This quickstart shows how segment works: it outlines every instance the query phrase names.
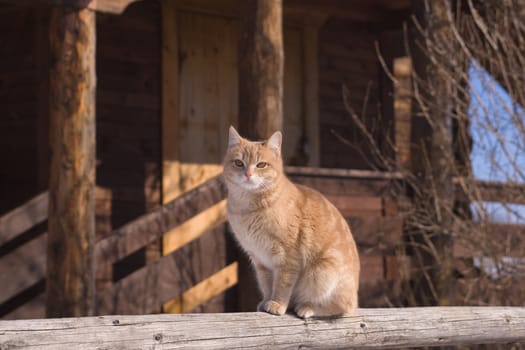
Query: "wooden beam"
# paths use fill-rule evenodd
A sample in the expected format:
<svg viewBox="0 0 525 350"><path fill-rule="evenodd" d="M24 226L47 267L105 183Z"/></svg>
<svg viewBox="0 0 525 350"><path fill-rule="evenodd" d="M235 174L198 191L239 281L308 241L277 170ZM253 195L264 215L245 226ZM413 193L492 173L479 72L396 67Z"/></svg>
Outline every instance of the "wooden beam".
<svg viewBox="0 0 525 350"><path fill-rule="evenodd" d="M525 341L525 307L416 307L412 308L357 309L354 315L340 318L303 320L291 315L275 316L263 313L201 314L171 314L128 316L110 316L75 318L0 321L0 347L9 349L17 344L42 350L97 349L122 349L184 348L205 349L257 348L285 349L298 348L333 349L378 349L521 342Z"/></svg>
<svg viewBox="0 0 525 350"><path fill-rule="evenodd" d="M147 244L160 237L165 233L179 225L213 205L224 199L226 194L224 185L220 177L215 177L191 191L185 193L171 202L144 215L119 229L114 231L112 235L98 242L95 251L95 260L104 262L110 264L128 255Z"/></svg>
<svg viewBox="0 0 525 350"><path fill-rule="evenodd" d="M283 90L283 76L284 62L282 30L282 0L247 0L241 2L241 14L239 64L239 127L242 135L251 139L260 139L269 137L274 131L282 130Z"/></svg>
<svg viewBox="0 0 525 350"><path fill-rule="evenodd" d="M3 288L0 288L0 305L11 299L28 288L34 285L45 277L46 259L47 235L43 234L21 246L4 256L0 256L0 284Z"/></svg>
<svg viewBox="0 0 525 350"><path fill-rule="evenodd" d="M238 275L238 263L234 262L214 274L208 278L197 284L176 298L175 298L164 304L163 311L170 313L186 313L191 311L197 307L223 292L237 283Z"/></svg>
<svg viewBox="0 0 525 350"><path fill-rule="evenodd" d="M87 8L99 12L103 12L115 14L120 14L131 4L140 0L0 0L0 3L5 3L19 6L32 7L64 6L79 10Z"/></svg>
<svg viewBox="0 0 525 350"><path fill-rule="evenodd" d="M43 222L47 219L48 213L48 198L49 200L48 192L45 192L38 195L27 202L0 217L0 245L8 242L16 238L18 235Z"/></svg>
<svg viewBox="0 0 525 350"><path fill-rule="evenodd" d="M79 10L58 6L53 8L50 21L50 42L52 61L50 80L50 125L51 157L49 191L49 204L46 297L47 316L51 317L82 316L94 314L94 279L93 252L95 233L95 50L95 38L96 28L94 12L88 9Z"/></svg>
<svg viewBox="0 0 525 350"><path fill-rule="evenodd" d="M182 294L194 286L196 282L204 280L220 270L223 266L215 263L212 270L207 270L205 275L200 269L195 269L188 257L191 253L200 250L202 241L212 239L222 231L223 227L218 227L207 232L198 240L192 241L170 254L163 256L158 260L143 267L115 283L111 286L97 295L97 314L101 315L108 314L149 314L158 312L163 304Z"/></svg>
<svg viewBox="0 0 525 350"><path fill-rule="evenodd" d="M206 232L215 227L226 222L226 200L223 200L198 214L181 225L165 233L163 237L163 255L169 254L195 239L196 239Z"/></svg>

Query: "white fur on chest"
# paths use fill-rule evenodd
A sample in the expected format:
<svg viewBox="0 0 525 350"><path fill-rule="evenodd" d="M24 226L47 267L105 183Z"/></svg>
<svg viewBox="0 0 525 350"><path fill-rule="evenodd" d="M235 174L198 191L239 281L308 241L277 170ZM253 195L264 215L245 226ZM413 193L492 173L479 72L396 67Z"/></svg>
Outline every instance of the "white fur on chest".
<svg viewBox="0 0 525 350"><path fill-rule="evenodd" d="M257 216L248 214L231 214L228 210L228 219L235 235L242 247L254 261L252 262L261 264L267 268L273 271L273 261L271 251L270 241L265 232L267 228L257 225Z"/></svg>

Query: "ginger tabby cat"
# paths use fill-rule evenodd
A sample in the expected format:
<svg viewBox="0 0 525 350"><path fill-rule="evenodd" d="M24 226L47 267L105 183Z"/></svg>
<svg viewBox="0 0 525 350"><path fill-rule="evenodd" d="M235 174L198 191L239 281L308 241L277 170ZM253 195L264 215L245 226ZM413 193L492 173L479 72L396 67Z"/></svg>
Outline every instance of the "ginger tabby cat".
<svg viewBox="0 0 525 350"><path fill-rule="evenodd" d="M281 153L282 134L276 131L268 140L261 142L252 142L241 137L234 128L230 127L228 149L225 157L223 176L228 188L227 209L228 218L237 240L249 256L254 268L263 299L258 306L258 310L282 316L288 308L293 308L299 317L304 318L315 316L333 316L349 314L357 307L360 263L357 249L349 227L337 209L320 193L310 188L292 183L284 174Z"/></svg>

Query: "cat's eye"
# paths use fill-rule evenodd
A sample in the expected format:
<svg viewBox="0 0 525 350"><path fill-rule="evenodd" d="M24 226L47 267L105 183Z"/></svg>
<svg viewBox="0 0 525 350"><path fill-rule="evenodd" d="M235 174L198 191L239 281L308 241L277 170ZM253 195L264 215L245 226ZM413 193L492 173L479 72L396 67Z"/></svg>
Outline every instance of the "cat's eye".
<svg viewBox="0 0 525 350"><path fill-rule="evenodd" d="M266 168L268 165L268 163L266 162L260 162L258 163L257 163L256 167L262 169L262 168Z"/></svg>
<svg viewBox="0 0 525 350"><path fill-rule="evenodd" d="M237 167L244 167L244 162L241 160L237 159L234 161L234 165Z"/></svg>

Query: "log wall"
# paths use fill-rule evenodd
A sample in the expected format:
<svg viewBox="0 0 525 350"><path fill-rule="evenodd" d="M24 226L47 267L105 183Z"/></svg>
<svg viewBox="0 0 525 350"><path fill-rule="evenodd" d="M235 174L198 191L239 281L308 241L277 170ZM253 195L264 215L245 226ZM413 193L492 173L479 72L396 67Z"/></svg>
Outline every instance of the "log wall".
<svg viewBox="0 0 525 350"><path fill-rule="evenodd" d="M381 69L374 46L374 41L379 38L370 25L356 24L347 20L329 19L321 29L319 36L320 124L320 158L322 167L343 168L371 169L369 155L365 148L356 151L335 136L334 132L349 142L358 146L365 146L362 138L351 119L343 100L343 85L348 89L349 103L356 113L364 115L369 126L374 125L378 120L380 88L379 81Z"/></svg>

